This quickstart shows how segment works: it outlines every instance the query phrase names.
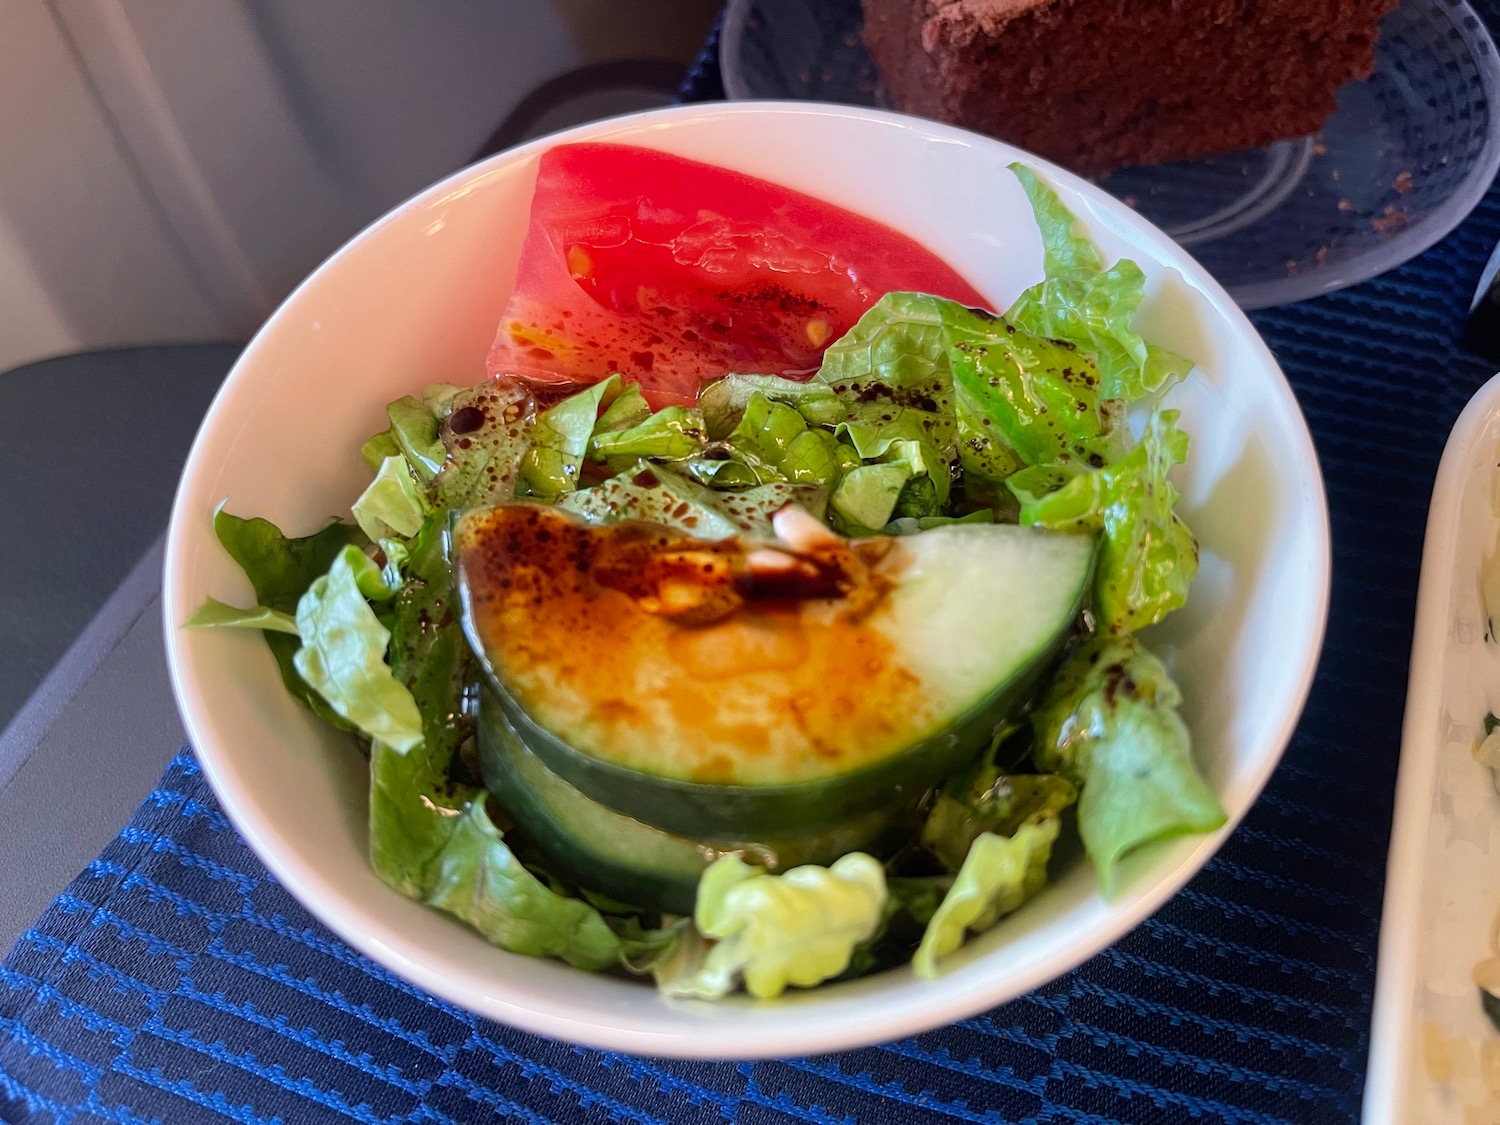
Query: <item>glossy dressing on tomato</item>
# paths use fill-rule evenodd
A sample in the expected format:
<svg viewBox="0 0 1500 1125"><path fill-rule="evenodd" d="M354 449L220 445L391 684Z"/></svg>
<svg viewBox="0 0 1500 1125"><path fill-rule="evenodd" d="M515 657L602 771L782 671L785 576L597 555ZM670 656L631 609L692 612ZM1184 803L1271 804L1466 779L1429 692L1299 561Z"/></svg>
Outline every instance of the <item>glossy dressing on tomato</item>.
<svg viewBox="0 0 1500 1125"><path fill-rule="evenodd" d="M754 177L664 153L625 145L579 144L554 147L542 156L518 276L487 361L490 374L516 374L537 382L588 384L617 371L639 384L652 406L695 403L700 383L732 371L800 376L818 367L822 352L884 294L898 290L922 291L980 306L987 302L952 269L915 241L863 216Z"/></svg>

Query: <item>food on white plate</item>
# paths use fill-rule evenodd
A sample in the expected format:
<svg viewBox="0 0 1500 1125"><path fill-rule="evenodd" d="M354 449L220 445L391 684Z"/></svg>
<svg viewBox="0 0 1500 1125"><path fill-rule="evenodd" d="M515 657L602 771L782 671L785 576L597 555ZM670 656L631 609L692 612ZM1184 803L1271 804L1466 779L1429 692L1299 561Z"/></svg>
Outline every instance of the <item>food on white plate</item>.
<svg viewBox="0 0 1500 1125"><path fill-rule="evenodd" d="M1042 890L1054 840L1074 827L1108 891L1124 855L1152 841L1218 828L1225 814L1194 766L1176 684L1135 633L1184 604L1198 558L1167 474L1187 457L1188 439L1158 399L1192 364L1143 340L1130 325L1145 283L1133 262L1104 264L1056 196L1025 167L1015 166L1042 229L1047 276L999 316L947 265L896 231L768 182L643 149L595 144L556 147L542 157L523 259L480 384L431 386L388 406L389 425L362 448L373 479L345 519L301 539L220 508L215 532L255 587L256 605L241 610L210 599L187 624L262 630L291 695L364 748L370 761L370 861L389 886L466 921L498 946L595 970L651 974L669 996L715 999L742 987L758 998L907 962L931 976L943 957Z"/></svg>

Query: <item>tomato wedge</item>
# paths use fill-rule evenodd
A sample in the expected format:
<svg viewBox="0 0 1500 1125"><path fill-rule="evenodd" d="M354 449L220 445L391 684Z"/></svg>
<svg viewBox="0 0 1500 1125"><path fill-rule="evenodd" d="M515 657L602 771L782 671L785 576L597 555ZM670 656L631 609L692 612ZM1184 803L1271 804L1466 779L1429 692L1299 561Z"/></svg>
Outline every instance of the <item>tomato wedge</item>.
<svg viewBox="0 0 1500 1125"><path fill-rule="evenodd" d="M653 407L695 402L700 384L730 371L805 376L817 368L822 352L883 295L894 290L921 291L980 306L984 299L948 265L911 239L867 218L764 180L653 150L613 143L556 146L542 156L517 278L486 365L490 373L518 375L535 383L589 384L617 371L638 384Z"/></svg>

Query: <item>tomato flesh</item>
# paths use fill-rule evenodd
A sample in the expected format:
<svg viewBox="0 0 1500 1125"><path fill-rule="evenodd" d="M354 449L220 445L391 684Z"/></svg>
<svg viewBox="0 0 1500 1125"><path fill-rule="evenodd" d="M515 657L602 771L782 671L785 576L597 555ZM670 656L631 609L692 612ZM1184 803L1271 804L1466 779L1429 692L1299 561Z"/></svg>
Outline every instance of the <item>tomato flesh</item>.
<svg viewBox="0 0 1500 1125"><path fill-rule="evenodd" d="M805 377L817 368L823 351L885 293L897 290L923 291L978 306L984 299L948 265L910 238L852 212L754 177L649 149L609 143L558 146L542 155L520 267L487 362L489 373L517 375L537 384L589 384L617 371L638 384L653 407L695 402L700 384L732 371Z"/></svg>

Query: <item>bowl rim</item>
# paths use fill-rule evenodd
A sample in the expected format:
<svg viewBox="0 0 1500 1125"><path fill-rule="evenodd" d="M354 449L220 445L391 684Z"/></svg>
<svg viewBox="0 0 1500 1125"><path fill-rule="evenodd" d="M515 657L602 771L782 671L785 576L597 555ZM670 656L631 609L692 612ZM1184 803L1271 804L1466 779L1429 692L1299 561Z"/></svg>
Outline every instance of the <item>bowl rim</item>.
<svg viewBox="0 0 1500 1125"><path fill-rule="evenodd" d="M1154 913L1209 861L1254 803L1282 757L1308 698L1326 630L1331 580L1330 523L1320 466L1300 406L1269 348L1223 288L1182 249L1131 210L1074 174L1010 145L946 125L875 109L803 101L719 103L666 107L592 122L548 135L470 165L405 199L350 238L293 290L251 340L220 387L195 438L174 498L164 557L162 608L169 672L179 711L205 777L237 831L281 884L320 922L354 950L443 1001L522 1030L606 1050L661 1057L712 1059L776 1058L841 1050L897 1039L978 1014L1050 982L1102 951ZM208 436L231 393L251 376L271 331L317 280L338 268L353 246L408 211L512 162L521 163L555 145L597 138L627 126L667 127L684 119L787 115L853 119L916 132L931 141L996 146L1011 159L1021 159L1086 198L1099 217L1133 233L1153 260L1182 274L1231 325L1269 376L1268 394L1300 424L1292 440L1302 465L1301 498L1311 508L1313 569L1307 578L1316 612L1302 624L1305 640L1284 715L1244 778L1244 802L1218 831L1197 838L1193 849L1127 902L1110 904L1104 923L1040 958L1025 972L1003 975L992 986L975 988L969 973L952 972L921 984L920 997L899 986L870 996L824 998L816 990L800 995L775 1027L757 1022L755 1039L747 1043L744 1025L732 1018L693 1020L671 1030L657 1017L626 1012L608 1022L507 998L493 976L462 981L422 960L415 937L409 950L386 943L362 929L358 912L340 913L319 898L322 868L284 838L273 815L240 796L225 772L235 752L206 737L206 720L200 720L195 668L180 639L175 614L198 510L192 502L196 481L215 467L208 459ZM979 959L986 963L1005 954L997 949Z"/></svg>

